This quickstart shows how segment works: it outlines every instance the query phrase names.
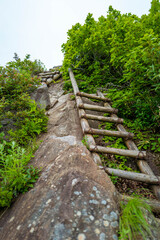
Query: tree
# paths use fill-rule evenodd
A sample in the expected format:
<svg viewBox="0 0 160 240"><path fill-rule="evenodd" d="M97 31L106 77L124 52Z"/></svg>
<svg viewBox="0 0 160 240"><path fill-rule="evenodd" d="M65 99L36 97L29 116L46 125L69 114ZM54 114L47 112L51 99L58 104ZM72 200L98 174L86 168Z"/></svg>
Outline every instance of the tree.
<svg viewBox="0 0 160 240"><path fill-rule="evenodd" d="M160 75L159 70L159 53L160 49L159 40L159 36L160 4L158 0L152 0L150 12L148 15L144 15L140 18L135 15L130 14L122 14L110 6L106 17L101 16L97 21L94 20L92 14L88 14L86 19L84 25L77 24L68 31L68 41L61 46L64 53L63 69L65 78L67 79L68 73L68 67L74 68L74 73L78 74L76 78L83 79L80 83L79 87L86 91L94 91L98 87L104 87L111 83L114 89L109 89L109 93L114 100L116 100L114 106L119 108L123 113L123 117L135 118L135 123L138 127L142 128L150 126L158 127L159 115L160 83L159 79Z"/></svg>

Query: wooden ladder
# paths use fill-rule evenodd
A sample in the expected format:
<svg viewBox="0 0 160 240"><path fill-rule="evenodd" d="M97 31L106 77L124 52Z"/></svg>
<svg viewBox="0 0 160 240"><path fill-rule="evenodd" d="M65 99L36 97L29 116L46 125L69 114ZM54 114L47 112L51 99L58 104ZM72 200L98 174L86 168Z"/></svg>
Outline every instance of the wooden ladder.
<svg viewBox="0 0 160 240"><path fill-rule="evenodd" d="M74 76L73 71L69 68L69 73L73 88L81 124L82 130L88 145L88 147L91 152L94 162L100 166L100 168L104 169L107 174L116 176L136 181L139 181L151 184L154 193L158 200L160 200L160 176L155 176L152 170L146 161L146 151L139 151L133 140L134 134L126 131L123 125L123 120L116 115L118 111L117 109L111 107L110 102L111 100L107 98L99 91L97 91L97 95L80 92ZM137 173L133 172L116 169L106 167L102 167L101 159L98 153L105 153L109 154L125 156L135 158L141 173ZM107 147L97 146L93 137L92 134L111 136L119 137L123 138L126 145L128 149L127 150ZM106 122L116 123L117 129L119 131L104 130L96 129L89 127L88 119L101 121ZM83 103L82 97L99 100L103 101L104 105L103 107L101 106ZM160 212L160 201L153 201L145 200L153 207L153 211ZM99 116L90 114L86 114L85 110L89 110L107 113L109 113L110 117ZM130 198L123 195L122 199L126 200Z"/></svg>

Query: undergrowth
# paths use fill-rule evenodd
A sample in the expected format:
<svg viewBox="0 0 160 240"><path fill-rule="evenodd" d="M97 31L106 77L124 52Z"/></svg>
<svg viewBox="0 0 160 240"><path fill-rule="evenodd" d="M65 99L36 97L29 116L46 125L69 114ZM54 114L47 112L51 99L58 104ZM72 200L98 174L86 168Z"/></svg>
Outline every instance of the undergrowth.
<svg viewBox="0 0 160 240"><path fill-rule="evenodd" d="M36 147L35 140L40 133L47 130L47 123L48 119L45 115L45 111L37 107L37 104L30 97L30 93L36 89L40 83L40 79L35 75L45 69L41 62L36 60L33 62L29 60L29 55L26 56L24 60L21 60L16 53L15 55L15 61L10 62L4 67L0 67L0 207L9 207L13 200L20 192L24 192L32 187L38 177L40 170L32 166L27 165L32 158Z"/></svg>
<svg viewBox="0 0 160 240"><path fill-rule="evenodd" d="M132 168L127 166L126 164L128 160L128 158L124 156L116 155L114 155L114 158L107 155L101 154L101 157L103 165L108 167L111 168L118 169L122 170L133 171ZM109 136L103 136L103 138L102 140L108 148L109 147L121 149L127 149L122 138L113 137ZM115 125L116 124L107 122L105 123L101 123L99 126L99 128L103 127L103 129L110 130L115 130ZM118 181L118 177L113 175L109 177L111 178L111 179L114 184ZM105 116L108 114L104 114Z"/></svg>
<svg viewBox="0 0 160 240"><path fill-rule="evenodd" d="M147 237L152 237L151 226L150 226L146 217L147 214L145 213L149 212L151 215L151 209L149 205L147 204L142 200L137 198L132 198L134 199L129 200L126 206L122 201L121 204L121 215L119 221L119 240L132 240L139 239L139 237L143 237L144 240L147 239L149 238Z"/></svg>
<svg viewBox="0 0 160 240"><path fill-rule="evenodd" d="M122 117L133 121L136 129L147 130L152 129L155 134L159 132L160 108L160 84L159 55L160 45L159 40L160 32L159 28L160 22L160 4L159 0L152 0L150 9L148 14L140 17L130 13L123 14L119 11L110 6L106 16L100 16L96 22L91 13L88 14L83 25L77 22L67 33L68 37L66 42L62 46L62 51L64 54L64 58L62 70L65 81L65 89L71 89L71 84L68 80L68 68L72 68L76 77L78 84L80 90L85 92L94 93L98 88L101 90L107 90L110 98L114 101L113 106L119 109Z"/></svg>
<svg viewBox="0 0 160 240"><path fill-rule="evenodd" d="M65 90L72 91L71 83L68 79L68 68L72 68L77 80L80 91L94 93L97 89L107 91L108 97L112 99L113 103L112 107L119 109L119 116L125 120L125 125L132 130L135 135L134 139L140 151L141 150L148 150L155 154L160 154L160 137L159 133L160 125L160 81L159 58L160 44L159 40L160 32L160 4L159 0L152 0L150 9L148 15L143 15L140 17L130 13L126 14L122 14L111 6L109 8L106 16L100 16L97 22L89 12L84 24L76 23L67 33L68 37L67 42L62 45L62 50L64 54L64 58L62 70L64 74L63 75L66 81L64 86ZM137 239L138 232L145 239L146 231L150 236L150 229L144 217L145 211L145 207L150 211L148 207L139 200L129 201L127 208L123 208L123 213L120 224L121 228L120 239ZM110 157L102 159L106 166L126 170L132 171L132 169L126 166L127 158L122 156L115 156L114 160ZM103 137L106 146L125 149L122 138L116 139L113 137ZM103 124L104 128L112 130L112 124ZM118 177L112 176L112 180L115 184Z"/></svg>
<svg viewBox="0 0 160 240"><path fill-rule="evenodd" d="M39 174L39 170L36 168L32 166L27 166L28 163L33 156L33 152L32 148L31 148L27 150L24 148L20 146L14 141L8 142L4 140L3 139L3 133L1 133L0 138L1 136L0 147L0 174L1 178L0 185L0 206L3 207L10 206L12 199L16 197L20 192L26 192L29 188L33 187L33 183L35 183L37 178Z"/></svg>

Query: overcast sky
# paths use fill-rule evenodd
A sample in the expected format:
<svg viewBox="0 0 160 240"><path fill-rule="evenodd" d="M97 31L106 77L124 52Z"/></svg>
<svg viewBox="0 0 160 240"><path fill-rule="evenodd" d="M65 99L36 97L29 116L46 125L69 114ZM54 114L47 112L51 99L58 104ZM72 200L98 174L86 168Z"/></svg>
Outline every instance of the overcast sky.
<svg viewBox="0 0 160 240"><path fill-rule="evenodd" d="M151 0L77 0L5 0L0 0L0 65L3 66L9 61L13 60L14 52L18 54L20 58L24 58L25 54L30 54L32 60L39 59L44 63L47 69L57 65L61 65L63 60L63 55L61 51L61 46L67 39L67 32L72 26L78 22L83 24L86 17L89 12L92 13L96 20L102 15L106 16L109 5L123 13L128 13L130 12L139 16L144 14L148 14L148 10L150 9L150 4Z"/></svg>

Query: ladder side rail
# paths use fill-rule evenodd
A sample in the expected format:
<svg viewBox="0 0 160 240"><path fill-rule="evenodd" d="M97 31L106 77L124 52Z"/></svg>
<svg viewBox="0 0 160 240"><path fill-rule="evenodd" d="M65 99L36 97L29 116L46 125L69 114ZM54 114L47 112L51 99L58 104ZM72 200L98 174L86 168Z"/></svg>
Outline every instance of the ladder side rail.
<svg viewBox="0 0 160 240"><path fill-rule="evenodd" d="M85 111L83 109L79 109L78 107L78 112L80 120L81 126L83 133L85 136L87 143L89 146L90 147L91 145L95 147L96 147L96 144L94 139L92 135L90 134L85 134L85 131L89 129L90 129L89 123L88 123L87 119L80 117L83 115L85 115ZM75 96L77 107L81 104L83 104L82 98L76 94L79 92L79 89L72 70L71 68L68 69L69 73L69 74L73 88ZM101 159L99 155L99 154L94 152L93 154L92 152L92 156L95 163L99 165L102 165Z"/></svg>
<svg viewBox="0 0 160 240"><path fill-rule="evenodd" d="M139 160L138 158L137 164L139 168L142 173L154 176L156 176L153 172L148 163L144 160ZM133 150L138 151L138 149L134 142L135 141L129 140L125 140L124 138L124 141L129 150ZM154 185L151 186L154 193L159 200L160 198L160 186ZM127 132L123 125L121 124L117 124L117 129L120 131ZM98 96L104 97L103 93L102 93L99 91L97 91ZM106 102L105 104L104 102L104 106L108 107L112 107L111 106L110 104ZM119 117L115 114L111 114L111 117Z"/></svg>

